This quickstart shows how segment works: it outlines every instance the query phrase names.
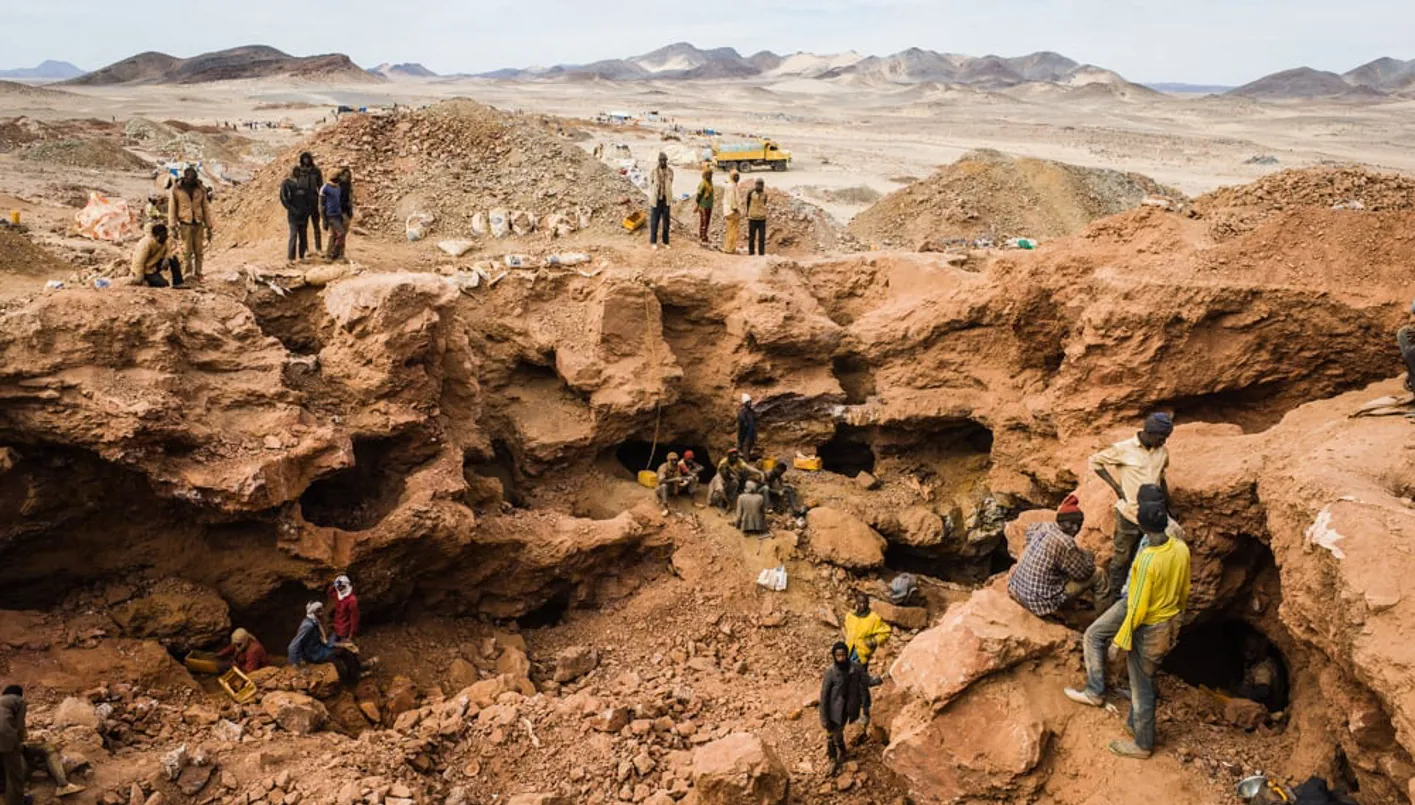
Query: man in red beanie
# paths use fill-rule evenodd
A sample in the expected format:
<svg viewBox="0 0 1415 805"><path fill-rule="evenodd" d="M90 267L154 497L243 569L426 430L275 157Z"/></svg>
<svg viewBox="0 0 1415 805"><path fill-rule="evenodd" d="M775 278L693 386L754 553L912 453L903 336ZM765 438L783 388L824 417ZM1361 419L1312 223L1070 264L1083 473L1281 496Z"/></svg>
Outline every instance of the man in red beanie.
<svg viewBox="0 0 1415 805"><path fill-rule="evenodd" d="M1056 521L1036 523L1028 527L1025 533L1026 542L1022 557L1014 569L1008 583L1009 595L1022 606L1039 617L1052 616L1068 601L1099 585L1104 577L1097 572L1093 554L1076 546L1075 537L1080 531L1085 518L1075 495L1068 495L1057 511Z"/></svg>

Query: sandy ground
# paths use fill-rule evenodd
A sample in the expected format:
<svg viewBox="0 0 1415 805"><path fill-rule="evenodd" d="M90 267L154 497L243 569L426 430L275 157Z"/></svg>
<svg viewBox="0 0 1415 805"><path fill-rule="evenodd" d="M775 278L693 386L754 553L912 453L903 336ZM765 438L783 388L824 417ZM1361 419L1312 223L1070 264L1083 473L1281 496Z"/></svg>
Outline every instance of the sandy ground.
<svg viewBox="0 0 1415 805"><path fill-rule="evenodd" d="M328 119L334 105L425 104L462 95L503 108L587 118L604 111L653 112L689 131L708 126L730 138L750 134L771 136L794 153L790 172L761 175L772 185L802 194L845 223L867 204L821 201L819 189L867 187L886 194L973 149L986 147L1020 155L1140 172L1192 195L1226 184L1245 183L1274 170L1330 162L1358 162L1381 168L1415 172L1415 100L1363 105L1344 103L1274 105L1216 97L1168 96L1135 100L1111 97L1071 98L1031 86L1004 94L963 91L931 85L915 87L844 87L820 81L651 83L574 82L548 83L470 79L443 79L351 87L245 81L202 86L85 88L70 90L71 96L4 98L5 114L52 120L75 118L124 119L135 116L209 124L231 121L289 121L295 128L243 132L284 147ZM587 149L596 142L628 144L635 158L647 164L665 144L660 138L668 123L591 128ZM691 192L697 180L694 170L678 169L678 192ZM16 191L11 163L0 165L0 190ZM1277 164L1246 164L1260 154L1278 158ZM683 145L702 148L708 141L685 134Z"/></svg>

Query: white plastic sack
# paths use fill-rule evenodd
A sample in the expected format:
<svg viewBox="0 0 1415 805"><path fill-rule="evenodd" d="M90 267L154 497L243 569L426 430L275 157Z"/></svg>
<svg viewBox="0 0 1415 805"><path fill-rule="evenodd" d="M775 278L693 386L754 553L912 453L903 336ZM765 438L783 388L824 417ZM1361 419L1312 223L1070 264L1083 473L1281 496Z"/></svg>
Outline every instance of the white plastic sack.
<svg viewBox="0 0 1415 805"><path fill-rule="evenodd" d="M573 266L589 262L591 259L588 254L580 253L562 253L547 256L544 263L548 266Z"/></svg>
<svg viewBox="0 0 1415 805"><path fill-rule="evenodd" d="M757 584L769 590L776 591L784 591L787 587L787 573L783 564L773 569L765 569L758 575Z"/></svg>
<svg viewBox="0 0 1415 805"><path fill-rule="evenodd" d="M454 257L461 257L476 246L475 241L467 240L444 240L437 244L438 248L447 254Z"/></svg>
<svg viewBox="0 0 1415 805"><path fill-rule="evenodd" d="M494 208L489 213L489 225L491 234L498 239L507 237L510 232L510 213L504 208Z"/></svg>

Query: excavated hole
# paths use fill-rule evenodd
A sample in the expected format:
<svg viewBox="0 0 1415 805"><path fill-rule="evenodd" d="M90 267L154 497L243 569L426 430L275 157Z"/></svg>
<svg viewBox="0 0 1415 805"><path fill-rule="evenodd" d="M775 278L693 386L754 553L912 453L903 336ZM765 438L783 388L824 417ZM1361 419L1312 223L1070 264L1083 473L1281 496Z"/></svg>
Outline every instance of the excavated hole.
<svg viewBox="0 0 1415 805"><path fill-rule="evenodd" d="M1211 393L1173 398L1155 403L1153 409L1172 411L1177 422L1202 422L1236 424L1246 433L1257 433L1265 431L1277 424L1289 410L1310 400L1303 398L1285 396L1283 386L1278 383L1258 383L1244 388Z"/></svg>
<svg viewBox="0 0 1415 805"><path fill-rule="evenodd" d="M504 440L498 439L492 441L493 454L490 460L469 452L464 456L463 467L464 477L468 485L467 504L475 509L503 500L516 508L526 508L527 504L523 493L524 477L509 446Z"/></svg>
<svg viewBox="0 0 1415 805"><path fill-rule="evenodd" d="M559 625L572 606L572 589L568 586L564 586L557 589L543 605L516 619L517 625L523 629L538 629Z"/></svg>
<svg viewBox="0 0 1415 805"><path fill-rule="evenodd" d="M312 483L300 498L301 513L306 520L318 526L338 528L347 531L362 531L377 525L395 508L405 486L406 476L414 469L432 458L438 450L436 443L426 440L420 434L379 438L355 438L353 444L355 461L354 466L337 471Z"/></svg>
<svg viewBox="0 0 1415 805"><path fill-rule="evenodd" d="M1279 672L1268 697L1260 702L1272 713L1286 709L1289 703L1288 664L1280 650L1261 632L1245 621L1232 618L1194 624L1183 630L1176 646L1164 660L1163 669L1195 687L1203 686L1232 695L1244 693L1245 672L1249 666L1271 656Z"/></svg>
<svg viewBox="0 0 1415 805"><path fill-rule="evenodd" d="M250 294L244 302L254 315L258 326L265 334L276 338L291 353L302 356L318 354L324 347L330 322L318 290L306 287L292 291L283 297L267 289Z"/></svg>
<svg viewBox="0 0 1415 805"><path fill-rule="evenodd" d="M832 438L818 447L817 454L822 460L824 470L854 478L862 472L874 473L876 465L876 455L870 441L868 430L861 428L842 424L837 426Z"/></svg>
<svg viewBox="0 0 1415 805"><path fill-rule="evenodd" d="M852 405L858 405L866 403L868 398L876 393L876 386L873 372L868 362L859 354L848 354L835 357L832 361L832 372L845 393L845 403Z"/></svg>
<svg viewBox="0 0 1415 805"><path fill-rule="evenodd" d="M639 439L630 439L620 444L615 451L615 458L620 465L636 477L638 472L645 470L656 470L660 464L664 462L669 452L674 452L681 456L690 449L694 454L694 460L704 467L699 476L700 482L709 483L712 478L714 463L708 449L700 444L685 441L659 442L655 448L652 442Z"/></svg>

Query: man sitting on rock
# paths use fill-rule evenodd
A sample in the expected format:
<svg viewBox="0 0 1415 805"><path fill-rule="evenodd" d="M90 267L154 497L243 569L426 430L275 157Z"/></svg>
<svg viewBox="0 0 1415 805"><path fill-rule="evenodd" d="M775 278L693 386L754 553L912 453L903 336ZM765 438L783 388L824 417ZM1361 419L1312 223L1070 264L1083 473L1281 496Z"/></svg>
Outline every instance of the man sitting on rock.
<svg viewBox="0 0 1415 805"><path fill-rule="evenodd" d="M1075 538L1085 521L1076 495L1068 495L1057 511L1055 523L1036 523L1026 528L1023 554L1013 571L1007 588L1013 600L1037 616L1046 618L1058 612L1066 602L1093 588L1104 594L1105 576L1097 570L1092 553L1076 546Z"/></svg>
<svg viewBox="0 0 1415 805"><path fill-rule="evenodd" d="M166 269L171 274L171 287L179 288L184 285L178 258L170 253L167 226L159 223L152 226L146 236L140 240L135 248L131 263L132 279L133 285L161 288L169 287L169 283L161 273Z"/></svg>
<svg viewBox="0 0 1415 805"><path fill-rule="evenodd" d="M859 719L864 698L867 691L864 668L850 659L849 649L844 642L837 642L831 649L831 664L824 673L818 708L822 727L828 734L827 755L831 762L830 775L835 776L839 773L846 759L847 748L844 733L845 727Z"/></svg>
<svg viewBox="0 0 1415 805"><path fill-rule="evenodd" d="M862 705L863 711L862 730L859 740L863 743L867 738L871 712L872 698L869 688L883 683L881 678L868 676L869 664L875 651L887 641L892 633L890 626L871 608L869 596L865 593L857 591L854 596L854 610L846 615L844 626L845 640L852 660L858 662L865 676L865 684L862 694Z"/></svg>
<svg viewBox="0 0 1415 805"><path fill-rule="evenodd" d="M660 503L664 515L669 514L669 501L671 497L685 495L691 499L695 496L697 477L687 472L683 462L676 452L670 452L657 471L657 483L655 494Z"/></svg>
<svg viewBox="0 0 1415 805"><path fill-rule="evenodd" d="M785 481L784 477L788 467L784 460L778 460L774 467L766 475L767 503L768 507L774 511L786 511L797 517L805 516L805 509L801 504L799 496L794 486Z"/></svg>
<svg viewBox="0 0 1415 805"><path fill-rule="evenodd" d="M1148 495L1137 510L1146 543L1135 559L1122 598L1087 630L1084 647L1088 679L1086 690L1065 689L1066 697L1091 707L1103 705L1104 669L1107 648L1102 639L1113 630L1115 647L1128 652L1127 664L1131 691L1131 706L1126 725L1134 739L1113 742L1108 746L1115 755L1140 759L1150 758L1155 744L1154 693L1153 677L1163 659L1175 645L1190 592L1190 554L1187 544L1169 535L1170 521L1161 494Z"/></svg>
<svg viewBox="0 0 1415 805"><path fill-rule="evenodd" d="M737 528L745 534L759 533L768 531L766 520L766 499L762 492L761 486L755 481L748 480L745 485L742 493L738 497L734 522Z"/></svg>
<svg viewBox="0 0 1415 805"><path fill-rule="evenodd" d="M1154 413L1147 418L1142 431L1134 437L1114 444L1089 458L1090 469L1114 490L1117 496L1113 554L1109 570L1108 598L1097 602L1097 610L1104 611L1124 584L1141 535L1137 522L1137 494L1140 487L1147 484L1157 485L1166 492L1165 475L1169 458L1165 445L1174 428L1172 416L1165 413Z"/></svg>
<svg viewBox="0 0 1415 805"><path fill-rule="evenodd" d="M217 657L230 661L230 665L248 674L268 665L268 655L262 644L243 628L238 628L232 633L230 644L219 652Z"/></svg>
<svg viewBox="0 0 1415 805"><path fill-rule="evenodd" d="M306 615L288 648L288 663L292 668L307 664L331 663L335 665L341 681L348 685L356 683L362 674L358 656L341 643L336 635L329 634L321 619L325 609L321 602L315 601L307 604Z"/></svg>

